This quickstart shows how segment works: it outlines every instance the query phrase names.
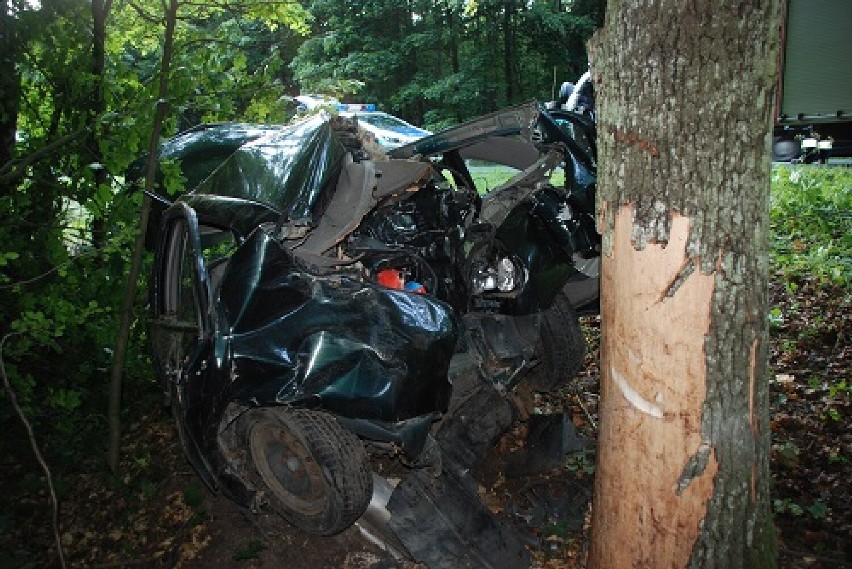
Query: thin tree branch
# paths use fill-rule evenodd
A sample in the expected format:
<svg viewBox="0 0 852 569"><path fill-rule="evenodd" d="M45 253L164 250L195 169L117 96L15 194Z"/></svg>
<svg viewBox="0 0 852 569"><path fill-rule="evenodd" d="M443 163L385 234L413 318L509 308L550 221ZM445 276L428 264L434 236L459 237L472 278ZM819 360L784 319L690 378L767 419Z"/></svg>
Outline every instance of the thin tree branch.
<svg viewBox="0 0 852 569"><path fill-rule="evenodd" d="M44 278L57 271L71 262L67 262L52 268L45 272L30 279L22 281L18 281L13 283L0 285L0 290L14 288L32 283Z"/></svg>
<svg viewBox="0 0 852 569"><path fill-rule="evenodd" d="M44 157L48 156L61 147L81 136L86 134L91 127L85 126L61 137L36 151L29 154L22 158L9 161L0 168L0 184L9 183L19 176L21 172Z"/></svg>
<svg viewBox="0 0 852 569"><path fill-rule="evenodd" d="M66 565L64 550L61 541L59 529L59 505L52 479L51 471L38 446L33 429L23 410L18 403L16 395L7 377L3 357L3 349L6 341L11 337L20 333L14 332L5 335L0 342L0 373L6 393L15 411L26 429L31 447L38 462L45 473L52 509L52 527L59 560L61 567L65 569Z"/></svg>
<svg viewBox="0 0 852 569"><path fill-rule="evenodd" d="M158 25L161 23L161 19L158 18L147 13L139 6L134 2L128 2L128 4L137 14L140 18L149 23Z"/></svg>
<svg viewBox="0 0 852 569"><path fill-rule="evenodd" d="M150 194L154 185L160 134L168 106L169 69L171 64L178 0L170 0L166 18L166 27L159 79L158 99L152 128L146 172L145 193L139 217L139 230L136 237L129 275L126 283L120 316L119 328L114 353L109 392L108 414L109 430L109 465L112 472L117 472L120 455L120 446L121 430L120 413L123 371L130 328L133 318L133 301L140 272L151 201Z"/></svg>

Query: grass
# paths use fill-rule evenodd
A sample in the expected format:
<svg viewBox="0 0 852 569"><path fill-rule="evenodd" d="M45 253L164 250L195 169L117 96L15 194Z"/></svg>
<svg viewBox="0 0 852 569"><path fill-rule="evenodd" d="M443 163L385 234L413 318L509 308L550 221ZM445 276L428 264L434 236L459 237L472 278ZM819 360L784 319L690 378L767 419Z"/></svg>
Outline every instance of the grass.
<svg viewBox="0 0 852 569"><path fill-rule="evenodd" d="M852 283L852 168L809 165L778 165L773 170L771 181L771 243L770 252L772 264L789 282L804 276L846 287ZM518 171L482 162L469 164L469 168L479 191L484 193L505 182ZM565 175L559 170L554 176ZM554 179L553 183L561 183L561 179Z"/></svg>
<svg viewBox="0 0 852 569"><path fill-rule="evenodd" d="M771 181L771 242L770 253L773 266L790 282L806 277L843 286L852 284L852 168L809 165L779 165L773 169ZM468 167L480 192L484 193L500 185L517 173L514 169L482 162L472 162ZM558 171L554 174L553 184L561 183L565 173Z"/></svg>
<svg viewBox="0 0 852 569"><path fill-rule="evenodd" d="M773 170L771 185L771 240L770 255L774 266L786 277L805 274L822 281L828 281L843 286L848 286L852 280L852 169L844 167L798 166L778 166Z"/></svg>
<svg viewBox="0 0 852 569"><path fill-rule="evenodd" d="M485 161L471 160L467 165L476 187L480 194L486 194L501 185L521 171L505 165L490 163ZM550 181L554 186L560 186L564 184L565 176L564 172L560 167L551 172Z"/></svg>

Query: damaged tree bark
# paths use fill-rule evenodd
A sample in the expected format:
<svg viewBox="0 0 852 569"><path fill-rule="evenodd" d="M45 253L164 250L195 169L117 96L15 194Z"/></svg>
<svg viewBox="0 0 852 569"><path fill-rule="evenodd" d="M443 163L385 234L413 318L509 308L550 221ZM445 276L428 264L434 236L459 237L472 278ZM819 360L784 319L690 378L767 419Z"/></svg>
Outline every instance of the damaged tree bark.
<svg viewBox="0 0 852 569"><path fill-rule="evenodd" d="M777 67L779 3L773 0L610 0L605 25L589 45L598 97L599 164L598 193L599 228L603 236L602 305L601 420L589 566L596 569L694 567L756 568L775 567L775 549L769 497L768 383L766 379L766 306L768 203L772 88Z"/></svg>

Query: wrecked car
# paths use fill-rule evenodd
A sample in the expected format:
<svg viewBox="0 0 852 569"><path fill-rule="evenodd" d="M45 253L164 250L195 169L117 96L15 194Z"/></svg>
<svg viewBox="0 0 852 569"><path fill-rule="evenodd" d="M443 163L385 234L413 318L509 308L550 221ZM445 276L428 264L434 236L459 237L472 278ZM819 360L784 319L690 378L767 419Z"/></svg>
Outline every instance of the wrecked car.
<svg viewBox="0 0 852 569"><path fill-rule="evenodd" d="M536 102L513 107L393 150L390 157L374 151L353 120L317 115L289 126L225 124L199 126L164 143L159 158L178 163L188 191L172 202L160 195L152 283L150 332L155 365L164 379L185 452L205 483L246 506L272 509L302 530L323 535L338 533L360 518L374 497L374 477L370 454L395 455L409 467L435 464L435 432L462 406L463 375L503 393L525 382L536 390L559 388L582 366L584 346L576 314L596 309L599 239L593 224L595 157ZM506 178L483 183L476 175L488 163Z"/></svg>

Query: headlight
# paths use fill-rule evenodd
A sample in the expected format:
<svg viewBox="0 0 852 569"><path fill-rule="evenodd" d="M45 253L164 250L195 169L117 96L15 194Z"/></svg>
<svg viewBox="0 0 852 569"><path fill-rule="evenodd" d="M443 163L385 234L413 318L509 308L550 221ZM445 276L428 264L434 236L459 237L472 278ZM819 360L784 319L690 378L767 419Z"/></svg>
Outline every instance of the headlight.
<svg viewBox="0 0 852 569"><path fill-rule="evenodd" d="M471 286L473 295L478 295L488 291L510 292L518 288L521 284L523 274L512 259L508 257L503 257L497 261L496 266L484 265L474 271L471 277Z"/></svg>
<svg viewBox="0 0 852 569"><path fill-rule="evenodd" d="M471 284L473 294L478 295L489 290L493 290L497 288L496 283L497 281L496 276L497 275L490 271L481 271L474 275L473 275Z"/></svg>

